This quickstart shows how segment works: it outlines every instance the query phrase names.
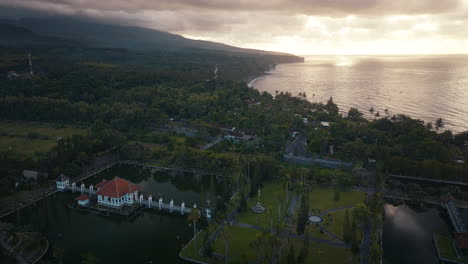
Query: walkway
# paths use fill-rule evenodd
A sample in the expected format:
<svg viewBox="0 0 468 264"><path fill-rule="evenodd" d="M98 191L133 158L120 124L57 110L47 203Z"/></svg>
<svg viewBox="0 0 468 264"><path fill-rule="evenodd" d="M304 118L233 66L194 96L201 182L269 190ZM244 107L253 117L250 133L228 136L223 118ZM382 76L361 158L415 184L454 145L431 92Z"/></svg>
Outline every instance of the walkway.
<svg viewBox="0 0 468 264"><path fill-rule="evenodd" d="M442 203L441 202L440 198L425 197L417 196L408 196L407 194L384 192L384 198L394 199L408 201L412 201L417 200L424 203L436 205L440 205ZM453 205L454 206L458 208L467 209L468 209L468 204L467 202L459 201L452 201Z"/></svg>
<svg viewBox="0 0 468 264"><path fill-rule="evenodd" d="M342 206L344 207L339 207L326 210L320 213L318 216L322 217L327 214L331 212L348 209L354 208L356 206ZM339 237L327 229L321 224L319 224L319 228L324 232L331 236L332 237L336 240L341 241L339 242L345 243L341 237Z"/></svg>
<svg viewBox="0 0 468 264"><path fill-rule="evenodd" d="M210 142L200 148L200 150L206 150L219 143L224 139L221 137L217 137L217 138Z"/></svg>
<svg viewBox="0 0 468 264"><path fill-rule="evenodd" d="M342 206L344 207L339 207L326 210L320 213L319 216L322 217L322 216L331 212L334 212L335 211L347 209L353 208L356 206Z"/></svg>
<svg viewBox="0 0 468 264"><path fill-rule="evenodd" d="M309 165L318 164L325 167L335 168L346 167L352 167L352 163L345 162L334 160L330 160L309 158L301 156L296 156L284 154L283 157L283 161L289 163L303 165Z"/></svg>
<svg viewBox="0 0 468 264"><path fill-rule="evenodd" d="M309 240L315 242L327 244L333 246L348 248L350 248L350 246L345 243L332 241L333 240L328 240L320 238L313 237L309 237ZM233 225L241 227L246 228L252 229L260 231L264 231L266 230L261 227L245 223L242 223L234 222ZM296 234L288 231L281 235L283 236L305 240L305 235L302 235Z"/></svg>
<svg viewBox="0 0 468 264"><path fill-rule="evenodd" d="M364 225L364 232L362 241L361 246L361 264L368 264L369 262L370 248L371 239L372 227L371 223L368 223ZM366 201L367 202L371 199L375 192L375 172L369 172L367 173L368 179L368 185Z"/></svg>
<svg viewBox="0 0 468 264"><path fill-rule="evenodd" d="M430 182L443 183L457 185L468 186L468 182L452 181L441 180L424 178L419 177L407 176L392 174L387 174L389 177L405 179L413 180L426 181Z"/></svg>

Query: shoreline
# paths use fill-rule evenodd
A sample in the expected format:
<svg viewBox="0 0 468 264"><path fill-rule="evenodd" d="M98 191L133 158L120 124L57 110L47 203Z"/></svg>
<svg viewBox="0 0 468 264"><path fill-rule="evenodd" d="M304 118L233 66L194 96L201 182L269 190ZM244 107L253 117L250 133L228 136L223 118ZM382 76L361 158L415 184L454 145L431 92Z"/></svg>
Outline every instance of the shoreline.
<svg viewBox="0 0 468 264"><path fill-rule="evenodd" d="M272 75L271 71L276 69L277 66L281 64L289 64L300 63L304 63L305 59L301 62L290 62L280 63L276 64L269 69L269 70L264 72L261 74L252 76L252 77L247 78L244 80L249 88L253 88L253 86L256 81L266 77L270 75Z"/></svg>
<svg viewBox="0 0 468 264"><path fill-rule="evenodd" d="M248 78L246 81L247 85L249 88L253 88L254 83L258 80L262 79L270 75L271 75L271 73L265 72L260 75L258 75L254 77Z"/></svg>

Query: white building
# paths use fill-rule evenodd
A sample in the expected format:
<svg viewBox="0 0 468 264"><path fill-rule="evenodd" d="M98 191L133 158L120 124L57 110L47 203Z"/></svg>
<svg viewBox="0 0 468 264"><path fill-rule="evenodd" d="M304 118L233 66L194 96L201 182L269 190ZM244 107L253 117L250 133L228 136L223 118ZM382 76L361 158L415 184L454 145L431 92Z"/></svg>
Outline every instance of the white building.
<svg viewBox="0 0 468 264"><path fill-rule="evenodd" d="M63 174L61 174L58 179L57 178L56 185L58 190L65 190L68 185L69 187L69 178L67 177Z"/></svg>
<svg viewBox="0 0 468 264"><path fill-rule="evenodd" d="M74 199L77 200L78 204L81 205L87 205L89 202L89 196L84 194L82 194Z"/></svg>
<svg viewBox="0 0 468 264"><path fill-rule="evenodd" d="M131 205L138 200L138 195L139 187L135 184L123 179L117 177L110 181L103 180L95 186L98 190L96 193L98 200L98 205L102 205L114 207L120 207L124 205Z"/></svg>

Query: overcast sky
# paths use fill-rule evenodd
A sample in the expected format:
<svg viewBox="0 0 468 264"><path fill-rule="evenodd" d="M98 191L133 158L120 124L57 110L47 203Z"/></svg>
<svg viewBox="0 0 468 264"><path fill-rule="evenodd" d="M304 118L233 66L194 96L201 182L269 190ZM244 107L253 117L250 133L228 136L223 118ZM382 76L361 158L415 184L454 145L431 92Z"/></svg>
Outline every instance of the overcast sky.
<svg viewBox="0 0 468 264"><path fill-rule="evenodd" d="M0 8L12 16L12 8L16 9L15 14L21 16L29 15L31 10L49 14L67 15L126 25L134 25L172 32L191 38L209 40L242 47L287 52L298 54L401 54L468 53L468 0L274 0L138 0L0 0Z"/></svg>

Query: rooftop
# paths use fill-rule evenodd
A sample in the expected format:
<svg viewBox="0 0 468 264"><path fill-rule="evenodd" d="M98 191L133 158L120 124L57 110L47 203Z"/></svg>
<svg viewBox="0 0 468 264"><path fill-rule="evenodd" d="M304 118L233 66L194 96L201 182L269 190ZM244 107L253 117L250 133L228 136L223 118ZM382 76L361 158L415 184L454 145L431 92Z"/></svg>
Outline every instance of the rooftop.
<svg viewBox="0 0 468 264"><path fill-rule="evenodd" d="M81 194L81 195L75 198L75 200L82 201L89 200L89 196L85 194Z"/></svg>
<svg viewBox="0 0 468 264"><path fill-rule="evenodd" d="M105 184L103 184L102 188L100 188L96 194L99 195L115 198L119 198L128 193L131 193L135 192L139 190L139 186L135 184L121 178L117 177L115 177L115 178ZM102 183L102 181L98 184Z"/></svg>
<svg viewBox="0 0 468 264"><path fill-rule="evenodd" d="M98 189L101 189L109 182L105 179L101 180L98 184L97 183L95 187Z"/></svg>
<svg viewBox="0 0 468 264"><path fill-rule="evenodd" d="M457 232L459 233L454 233L456 242L456 246L459 248L466 249L468 249L468 232Z"/></svg>

